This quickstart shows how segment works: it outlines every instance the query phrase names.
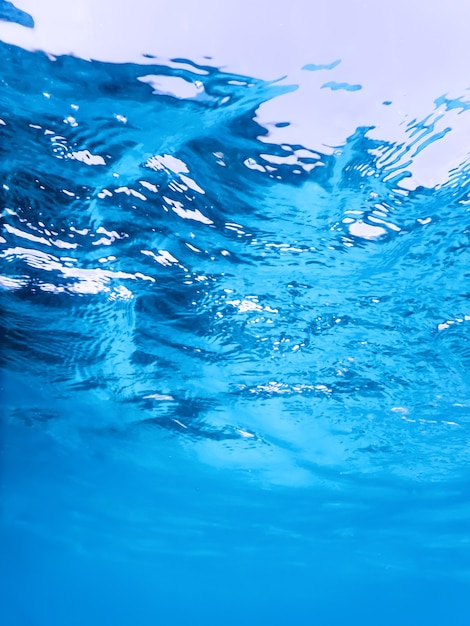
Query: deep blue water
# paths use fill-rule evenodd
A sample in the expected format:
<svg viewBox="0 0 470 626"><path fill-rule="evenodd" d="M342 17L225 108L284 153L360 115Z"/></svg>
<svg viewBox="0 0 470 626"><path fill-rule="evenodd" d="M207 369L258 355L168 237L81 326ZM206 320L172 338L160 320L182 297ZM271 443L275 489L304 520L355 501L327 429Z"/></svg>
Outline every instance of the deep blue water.
<svg viewBox="0 0 470 626"><path fill-rule="evenodd" d="M456 109L469 116L467 102L436 97L426 118L406 121L406 142L372 139L369 126L358 128L345 144L332 149L276 143L255 116L260 105L296 88L285 81L271 83L178 58L168 65L149 58L147 65L101 63L34 53L0 43L0 181L1 442L0 609L4 626L207 624L467 624L470 611L470 417L469 164L468 155L442 185L410 187L406 184L414 158L446 135L435 130L436 121ZM358 85L329 84L330 88L357 91ZM289 113L275 124L289 124Z"/></svg>

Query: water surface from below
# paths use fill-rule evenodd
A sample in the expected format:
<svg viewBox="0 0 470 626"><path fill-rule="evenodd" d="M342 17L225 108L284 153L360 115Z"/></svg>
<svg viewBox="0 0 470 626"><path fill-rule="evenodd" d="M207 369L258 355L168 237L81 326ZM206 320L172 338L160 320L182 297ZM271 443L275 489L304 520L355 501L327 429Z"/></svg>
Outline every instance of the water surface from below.
<svg viewBox="0 0 470 626"><path fill-rule="evenodd" d="M11 623L38 624L130 623L137 605L141 608L140 624L196 617L197 623L242 622L302 620L311 612L337 622L362 618L368 623L414 623L419 619L464 623L469 571L468 443L470 414L468 328L469 161L466 153L438 184L425 186L412 176L415 160L452 135L455 116L467 119L469 98L436 96L424 119L402 119L405 140L398 143L366 125L357 128L342 145L278 143L279 130L295 125L288 112L266 124L258 115L263 106L296 92L289 80L269 82L180 58L167 63L148 58L146 65L89 62L68 56L54 58L0 43L3 87L0 113L2 397L2 542L6 557L2 576ZM332 64L321 87L352 101L364 86L336 81Z"/></svg>

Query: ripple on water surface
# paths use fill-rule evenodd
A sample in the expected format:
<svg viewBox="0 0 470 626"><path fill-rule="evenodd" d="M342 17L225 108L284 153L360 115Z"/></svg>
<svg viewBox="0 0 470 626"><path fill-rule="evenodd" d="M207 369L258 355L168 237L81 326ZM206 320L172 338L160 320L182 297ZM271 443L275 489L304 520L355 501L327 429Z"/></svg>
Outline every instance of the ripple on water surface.
<svg viewBox="0 0 470 626"><path fill-rule="evenodd" d="M270 83L177 59L168 64L116 65L27 52L1 44L3 83L0 128L2 362L5 371L20 371L33 381L41 380L51 398L95 398L98 408L88 420L77 412L58 411L54 419L19 399L10 408L10 419L30 420L71 442L102 436L137 442L154 441L155 432L166 433L209 464L249 472L251 479L290 485L339 484L345 475L400 476L407 481L444 480L468 468L469 384L468 206L469 160L450 172L446 181L432 188L409 184L409 170L416 155L452 130L445 122L457 105L442 97L431 104L428 118L407 123L405 143L374 139L368 127L358 128L341 147L279 144L256 117L259 106L296 88L285 81ZM467 115L469 106L460 98L460 113ZM340 91L339 82L322 85ZM359 91L360 85L346 85L347 91Z"/></svg>

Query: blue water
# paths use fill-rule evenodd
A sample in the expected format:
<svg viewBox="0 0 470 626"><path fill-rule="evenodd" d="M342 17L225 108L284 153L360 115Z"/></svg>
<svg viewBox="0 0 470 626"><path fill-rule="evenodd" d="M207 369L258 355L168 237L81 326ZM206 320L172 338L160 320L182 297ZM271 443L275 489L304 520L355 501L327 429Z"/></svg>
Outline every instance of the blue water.
<svg viewBox="0 0 470 626"><path fill-rule="evenodd" d="M67 56L55 58L0 43L0 182L1 433L0 622L6 626L213 624L467 624L470 611L470 437L469 162L464 157L445 182L431 187L406 185L415 157L443 138L434 123L456 109L469 116L466 100L435 99L426 118L405 121L406 142L373 139L369 127L358 128L342 146L279 145L255 116L259 106L296 88L287 81L267 82L183 59L139 65L90 62ZM280 129L290 123L288 111L274 122Z"/></svg>

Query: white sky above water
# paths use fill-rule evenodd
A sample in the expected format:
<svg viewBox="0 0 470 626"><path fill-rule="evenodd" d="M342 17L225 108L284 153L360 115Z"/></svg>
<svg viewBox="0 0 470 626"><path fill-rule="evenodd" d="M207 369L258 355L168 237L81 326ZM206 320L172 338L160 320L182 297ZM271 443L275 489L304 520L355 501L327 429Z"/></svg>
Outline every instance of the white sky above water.
<svg viewBox="0 0 470 626"><path fill-rule="evenodd" d="M36 25L34 30L0 21L0 39L30 49L40 49L54 55L71 54L84 58L116 62L149 62L142 54L152 54L162 59L178 57L211 64L237 73L268 79L285 77L284 83L300 85L296 91L265 103L258 111L258 121L270 129L269 142L296 143L325 152L328 146L339 146L360 126L376 126L369 136L390 141L406 141L406 124L414 118L421 119L434 111L434 99L444 94L470 102L470 74L468 70L468 29L470 6L461 0L449 0L444 4L435 0L395 0L392 5L374 0L351 2L347 0L293 0L283 3L266 0L240 0L229 2L181 0L133 0L130 4L119 0L76 0L62 3L55 0L16 0L15 5L33 15ZM467 158L470 147L470 113L453 110L436 127L436 132L450 126L452 131L417 155L412 166L413 178L406 186L421 184L430 186L447 181L449 170ZM361 85L363 89L351 92L320 87L328 81ZM333 70L307 71L300 69L307 64L329 64L338 59L342 61ZM286 128L274 129L272 123L291 122ZM393 102L390 106L382 105L385 100Z"/></svg>

